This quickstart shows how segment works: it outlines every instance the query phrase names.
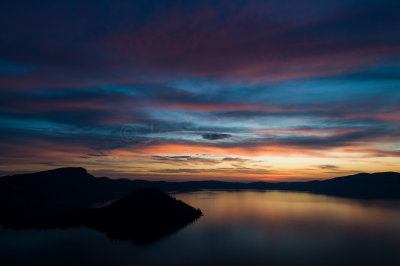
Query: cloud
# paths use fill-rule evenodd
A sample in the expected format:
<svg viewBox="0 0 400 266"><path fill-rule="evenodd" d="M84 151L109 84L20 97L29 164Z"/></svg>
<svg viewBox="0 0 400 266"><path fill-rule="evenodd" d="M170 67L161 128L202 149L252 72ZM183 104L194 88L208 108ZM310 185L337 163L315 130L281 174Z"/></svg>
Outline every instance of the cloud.
<svg viewBox="0 0 400 266"><path fill-rule="evenodd" d="M117 171L140 175L130 168L134 159L143 164L135 166L135 170L170 165L189 170L191 165L234 164L245 167L255 164L255 160L246 158L271 156L277 162L283 157L311 157L326 160L319 165L343 166L326 158L339 157L375 158L387 168L394 167L388 161L398 157L400 122L399 36L398 2L389 0L377 1L294 0L274 1L169 1L165 3L152 1L98 1L94 4L75 0L60 0L54 5L38 5L28 0L20 2L9 1L1 7L0 78L0 155L3 165L24 169L40 164L81 163L111 168L105 160L110 160Z"/></svg>
<svg viewBox="0 0 400 266"><path fill-rule="evenodd" d="M204 133L206 134L202 134L202 136L204 139L211 140L219 140L229 138L232 136L230 134L218 133Z"/></svg>
<svg viewBox="0 0 400 266"><path fill-rule="evenodd" d="M167 164L215 164L220 162L219 160L215 159L202 157L194 156L163 156L155 155L150 157L153 158L151 159Z"/></svg>
<svg viewBox="0 0 400 266"><path fill-rule="evenodd" d="M221 168L199 169L185 169L181 168L177 169L162 169L152 170L151 172L155 173L174 174L180 174L184 173L195 174L211 174L209 173L216 174L240 174L261 175L267 175L271 173L273 171L262 168L251 168L241 167L237 167L235 168Z"/></svg>
<svg viewBox="0 0 400 266"><path fill-rule="evenodd" d="M150 1L146 3L115 1L111 7L106 1L93 4L62 0L55 6L35 6L25 0L23 12L16 3L4 5L0 14L4 22L0 28L3 33L0 56L5 61L32 66L32 70L14 77L6 76L0 80L1 87L16 88L56 88L68 86L92 86L102 84L125 84L145 82L163 82L180 77L207 77L212 79L235 80L257 83L272 81L324 77L364 68L389 59L398 54L399 37L396 30L399 25L396 11L399 5L394 1L388 0L377 3L331 1L322 3L317 1L285 1L285 5L293 8L284 8L269 1L230 1L223 4L212 2L193 2L169 1L168 6ZM64 12L71 9L78 10L91 10L91 14ZM35 18L35 24L28 23Z"/></svg>
<svg viewBox="0 0 400 266"><path fill-rule="evenodd" d="M318 168L326 170L336 170L340 168L340 167L336 165L332 165L326 164L328 165L319 165Z"/></svg>
<svg viewBox="0 0 400 266"><path fill-rule="evenodd" d="M222 161L227 162L245 162L249 160L247 159L246 159L235 157L226 157L222 159Z"/></svg>

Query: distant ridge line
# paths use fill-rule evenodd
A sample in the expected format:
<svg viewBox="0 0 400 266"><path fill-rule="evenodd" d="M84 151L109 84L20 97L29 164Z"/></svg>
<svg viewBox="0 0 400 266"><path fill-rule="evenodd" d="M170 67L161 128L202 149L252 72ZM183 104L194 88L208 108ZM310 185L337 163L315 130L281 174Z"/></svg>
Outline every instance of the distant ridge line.
<svg viewBox="0 0 400 266"><path fill-rule="evenodd" d="M381 199L400 200L400 173L395 172L363 173L324 180L289 182L268 182L258 181L250 183L218 181L192 181L176 182L121 179L112 179L105 177L97 178L90 174L83 167L67 167L26 174L19 174L0 177L0 221L9 218L21 218L48 215L56 215L64 212L85 209L121 198L137 189L144 188L152 188L167 192L188 192L204 190L274 190L308 192L349 198L368 199Z"/></svg>

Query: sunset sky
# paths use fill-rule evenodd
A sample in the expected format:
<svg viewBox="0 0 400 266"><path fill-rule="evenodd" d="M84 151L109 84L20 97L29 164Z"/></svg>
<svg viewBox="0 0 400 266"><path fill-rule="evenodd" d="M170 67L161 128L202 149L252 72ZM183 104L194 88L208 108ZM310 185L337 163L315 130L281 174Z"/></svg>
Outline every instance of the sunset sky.
<svg viewBox="0 0 400 266"><path fill-rule="evenodd" d="M44 1L2 1L0 7L0 175L35 171L67 166L82 166L95 176L122 177L156 180L202 180L263 181L320 179L362 172L400 171L400 1L371 0L189 1L76 1L72 0Z"/></svg>

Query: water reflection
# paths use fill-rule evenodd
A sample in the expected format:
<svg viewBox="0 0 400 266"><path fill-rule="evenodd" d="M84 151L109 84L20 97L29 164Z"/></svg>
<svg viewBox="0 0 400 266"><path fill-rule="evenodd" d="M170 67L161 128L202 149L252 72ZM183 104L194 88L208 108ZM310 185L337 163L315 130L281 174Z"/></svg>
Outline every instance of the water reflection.
<svg viewBox="0 0 400 266"><path fill-rule="evenodd" d="M0 265L85 265L89 263L96 265L274 265L400 265L400 206L399 202L358 201L305 193L271 191L267 192L244 191L240 192L226 191L206 191L173 195L177 198L203 211L204 216L188 227L149 246L138 246L129 242L109 240L104 234L84 228L63 230L27 231L0 230Z"/></svg>
<svg viewBox="0 0 400 266"><path fill-rule="evenodd" d="M208 191L206 192L197 192L174 195L178 198L186 202L203 210L208 223L216 224L220 223L225 224L227 219L231 222L248 221L266 223L271 226L282 226L286 224L306 222L320 223L321 222L341 224L345 225L354 224L365 226L387 225L387 223L393 222L395 227L399 227L397 221L400 217L399 209L400 207L400 202L378 201L364 201L332 197L307 193L271 191L265 192L244 191L240 192L220 191Z"/></svg>
<svg viewBox="0 0 400 266"><path fill-rule="evenodd" d="M256 192L252 191L238 192L216 192L210 191L178 195L178 198L202 209L204 216L191 230L197 230L197 234L204 236L203 245L215 249L224 254L230 251L237 255L226 256L219 262L236 264L247 263L238 254L248 257L250 262L259 265L265 263L282 265L286 264L295 265L352 265L361 263L365 265L400 265L400 257L397 250L400 245L400 204L396 202L385 202L359 201L305 193L272 191L268 192Z"/></svg>

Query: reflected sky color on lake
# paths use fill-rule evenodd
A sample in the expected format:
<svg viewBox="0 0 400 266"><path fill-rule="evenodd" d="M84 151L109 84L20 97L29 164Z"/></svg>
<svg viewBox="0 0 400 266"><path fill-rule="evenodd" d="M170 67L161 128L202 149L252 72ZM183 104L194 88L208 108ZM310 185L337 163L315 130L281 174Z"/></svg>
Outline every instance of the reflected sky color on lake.
<svg viewBox="0 0 400 266"><path fill-rule="evenodd" d="M193 206L200 208L204 214L200 219L176 233L166 237L153 244L141 246L127 241L109 240L105 234L84 228L61 230L36 231L30 230L17 231L0 229L0 265L17 265L21 262L25 265L85 265L89 264L104 265L177 265L400 265L400 256L398 249L400 241L400 202L359 201L305 193L272 191L266 192L244 191L240 192L228 191L205 191L173 195Z"/></svg>

